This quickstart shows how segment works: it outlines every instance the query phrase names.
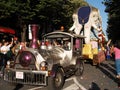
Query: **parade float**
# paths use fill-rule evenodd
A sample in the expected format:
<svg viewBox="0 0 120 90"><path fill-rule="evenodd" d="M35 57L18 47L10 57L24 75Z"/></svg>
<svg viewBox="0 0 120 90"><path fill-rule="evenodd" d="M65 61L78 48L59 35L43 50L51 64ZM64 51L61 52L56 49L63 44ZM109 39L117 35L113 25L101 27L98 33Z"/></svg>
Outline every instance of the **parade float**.
<svg viewBox="0 0 120 90"><path fill-rule="evenodd" d="M73 26L68 30L71 31L78 35L84 35L86 37L84 41L83 51L82 53L84 57L88 60L92 60L93 65L96 65L101 63L101 62L105 60L105 54L104 47L105 39L105 35L102 30L102 21L99 10L97 8L90 6L82 6L84 7L80 7L77 11L77 12L73 14L73 22L74 20ZM94 35L91 35L92 34Z"/></svg>

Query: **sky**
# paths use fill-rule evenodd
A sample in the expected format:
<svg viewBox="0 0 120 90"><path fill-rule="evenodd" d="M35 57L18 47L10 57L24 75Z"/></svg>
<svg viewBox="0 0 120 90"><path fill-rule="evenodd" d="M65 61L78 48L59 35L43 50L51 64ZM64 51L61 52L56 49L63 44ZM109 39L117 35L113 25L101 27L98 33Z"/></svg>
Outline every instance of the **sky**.
<svg viewBox="0 0 120 90"><path fill-rule="evenodd" d="M101 17L102 17L102 25L103 31L105 34L106 36L107 23L107 17L108 19L107 14L106 12L105 14L105 10L106 6L105 8L104 4L102 4L102 1L104 0L85 0L88 4L89 2L89 5L93 6L99 9Z"/></svg>

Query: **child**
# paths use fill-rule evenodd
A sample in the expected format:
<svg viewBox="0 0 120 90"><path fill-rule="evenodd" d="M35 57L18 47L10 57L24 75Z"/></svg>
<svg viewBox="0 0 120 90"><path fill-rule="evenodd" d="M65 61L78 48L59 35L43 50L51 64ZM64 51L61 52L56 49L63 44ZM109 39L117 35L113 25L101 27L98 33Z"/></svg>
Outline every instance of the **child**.
<svg viewBox="0 0 120 90"><path fill-rule="evenodd" d="M110 39L107 44L106 51L106 59L109 60L111 59L110 48L111 39Z"/></svg>

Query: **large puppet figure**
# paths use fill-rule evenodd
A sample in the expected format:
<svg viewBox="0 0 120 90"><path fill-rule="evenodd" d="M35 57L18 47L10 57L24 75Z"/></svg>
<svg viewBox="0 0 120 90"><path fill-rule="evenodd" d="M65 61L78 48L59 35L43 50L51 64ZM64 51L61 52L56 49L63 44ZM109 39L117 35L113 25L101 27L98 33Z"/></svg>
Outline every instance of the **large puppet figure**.
<svg viewBox="0 0 120 90"><path fill-rule="evenodd" d="M90 35L91 29L93 26L94 30L97 30L100 34L102 31L102 22L100 14L98 9L94 7L86 6L84 7L82 7L78 9L78 12L73 14L73 22L74 20L73 26L68 30L73 31L73 29L75 33L79 35L80 33L81 35L81 30L83 30L83 33L86 38L85 37L85 42L86 44L90 43Z"/></svg>

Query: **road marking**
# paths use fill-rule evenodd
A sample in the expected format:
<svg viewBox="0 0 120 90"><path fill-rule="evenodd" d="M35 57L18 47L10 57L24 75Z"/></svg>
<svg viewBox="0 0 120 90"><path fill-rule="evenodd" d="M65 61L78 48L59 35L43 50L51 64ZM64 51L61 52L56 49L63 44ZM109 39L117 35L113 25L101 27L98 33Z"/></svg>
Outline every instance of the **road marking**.
<svg viewBox="0 0 120 90"><path fill-rule="evenodd" d="M64 81L68 81L73 80L73 77L69 78Z"/></svg>
<svg viewBox="0 0 120 90"><path fill-rule="evenodd" d="M74 84L72 84L68 87L67 87L62 90L81 90L79 89L84 90L88 90L82 85L81 85L75 76L72 76L72 77L66 80L67 81L73 80L74 82Z"/></svg>
<svg viewBox="0 0 120 90"><path fill-rule="evenodd" d="M73 80L78 87L82 90L87 90L84 86L79 83L76 77L73 77Z"/></svg>
<svg viewBox="0 0 120 90"><path fill-rule="evenodd" d="M36 88L27 89L30 90L34 90L39 89L44 87L34 87Z"/></svg>
<svg viewBox="0 0 120 90"><path fill-rule="evenodd" d="M79 87L75 84L71 84L70 86L63 89L61 90L79 90Z"/></svg>

